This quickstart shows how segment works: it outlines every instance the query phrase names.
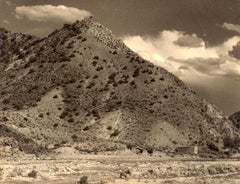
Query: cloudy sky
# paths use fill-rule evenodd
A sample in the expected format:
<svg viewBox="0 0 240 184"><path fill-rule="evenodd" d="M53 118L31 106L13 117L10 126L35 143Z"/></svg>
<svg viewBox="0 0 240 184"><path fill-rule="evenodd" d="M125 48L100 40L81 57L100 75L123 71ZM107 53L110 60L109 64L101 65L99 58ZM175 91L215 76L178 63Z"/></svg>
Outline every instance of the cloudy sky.
<svg viewBox="0 0 240 184"><path fill-rule="evenodd" d="M92 15L101 23L112 30L118 37L124 40L125 44L145 58L169 70L182 79L188 85L197 91L198 94L212 102L227 115L240 110L240 0L130 0L0 0L0 27L3 27L14 32L21 32L36 35L40 37L47 35L56 28L61 27L63 23L70 23L87 16Z"/></svg>

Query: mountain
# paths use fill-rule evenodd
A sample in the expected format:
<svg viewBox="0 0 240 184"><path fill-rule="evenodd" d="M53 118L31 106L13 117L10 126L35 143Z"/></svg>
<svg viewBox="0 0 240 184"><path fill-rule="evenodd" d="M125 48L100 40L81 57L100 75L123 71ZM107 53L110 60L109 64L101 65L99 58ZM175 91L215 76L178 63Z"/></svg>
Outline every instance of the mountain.
<svg viewBox="0 0 240 184"><path fill-rule="evenodd" d="M235 126L239 129L240 127L240 111L238 112L237 112L233 114L230 116L229 115L229 120L232 121Z"/></svg>
<svg viewBox="0 0 240 184"><path fill-rule="evenodd" d="M207 101L201 98L178 78L164 69L145 60L125 46L123 42L115 37L110 30L106 28L91 17L71 24L66 24L60 29L55 31L47 37L40 39L28 35L18 34L13 34L5 30L0 32L2 43L0 59L0 113L1 139L0 144L7 148L11 147L15 152L36 153L52 150L65 145L69 145L80 151L90 152L119 150L127 148L131 149L135 147L148 150L167 152L173 150L177 147L197 145L204 151L218 150L224 148L224 139L228 137L234 138L239 136L239 132L223 114Z"/></svg>

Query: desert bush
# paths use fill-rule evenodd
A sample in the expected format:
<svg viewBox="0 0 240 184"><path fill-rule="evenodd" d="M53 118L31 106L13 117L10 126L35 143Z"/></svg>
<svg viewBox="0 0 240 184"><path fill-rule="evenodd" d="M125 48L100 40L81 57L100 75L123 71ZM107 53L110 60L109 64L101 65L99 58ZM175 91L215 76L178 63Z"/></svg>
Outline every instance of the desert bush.
<svg viewBox="0 0 240 184"><path fill-rule="evenodd" d="M219 151L219 148L215 143L211 142L208 144L208 148L213 151Z"/></svg>
<svg viewBox="0 0 240 184"><path fill-rule="evenodd" d="M134 77L138 77L139 75L139 68L138 68L134 71L133 76Z"/></svg>
<svg viewBox="0 0 240 184"><path fill-rule="evenodd" d="M88 180L87 182L88 178L87 176L82 176L79 180L79 182L78 180L76 184L88 184Z"/></svg>
<svg viewBox="0 0 240 184"><path fill-rule="evenodd" d="M120 130L116 129L115 129L113 133L111 133L110 137L114 137L119 135L120 134Z"/></svg>
<svg viewBox="0 0 240 184"><path fill-rule="evenodd" d="M32 171L28 173L28 177L32 178L36 178L37 176L37 171L33 170Z"/></svg>
<svg viewBox="0 0 240 184"><path fill-rule="evenodd" d="M166 95L162 96L166 99L168 99L168 95Z"/></svg>
<svg viewBox="0 0 240 184"><path fill-rule="evenodd" d="M95 83L93 82L91 82L86 88L90 89L91 88L95 86Z"/></svg>
<svg viewBox="0 0 240 184"><path fill-rule="evenodd" d="M83 129L83 131L86 131L90 129L90 127L89 126L85 126Z"/></svg>
<svg viewBox="0 0 240 184"><path fill-rule="evenodd" d="M3 118L2 116L2 121L4 122L8 121L8 118L4 116Z"/></svg>
<svg viewBox="0 0 240 184"><path fill-rule="evenodd" d="M95 79L99 77L99 76L97 74L92 77Z"/></svg>
<svg viewBox="0 0 240 184"><path fill-rule="evenodd" d="M152 154L153 152L153 148L151 147L147 147L146 149L149 154Z"/></svg>
<svg viewBox="0 0 240 184"><path fill-rule="evenodd" d="M72 78L69 80L69 83L75 83L76 81L76 79Z"/></svg>
<svg viewBox="0 0 240 184"><path fill-rule="evenodd" d="M100 58L98 56L94 56L93 59L98 60Z"/></svg>
<svg viewBox="0 0 240 184"><path fill-rule="evenodd" d="M71 118L67 121L70 123L74 122L74 120L75 119Z"/></svg>
<svg viewBox="0 0 240 184"><path fill-rule="evenodd" d="M104 69L103 66L98 66L96 69L96 71L100 71Z"/></svg>
<svg viewBox="0 0 240 184"><path fill-rule="evenodd" d="M16 103L13 103L13 108L15 108L17 110L21 110L23 108L23 104L20 102Z"/></svg>
<svg viewBox="0 0 240 184"><path fill-rule="evenodd" d="M10 100L9 102L9 99L3 99L2 103L5 104L9 104Z"/></svg>
<svg viewBox="0 0 240 184"><path fill-rule="evenodd" d="M59 61L62 62L71 61L71 58L67 56L63 56L61 57L60 57Z"/></svg>
<svg viewBox="0 0 240 184"><path fill-rule="evenodd" d="M225 147L237 149L239 146L240 148L240 139L238 136L237 138L225 137L223 141Z"/></svg>
<svg viewBox="0 0 240 184"><path fill-rule="evenodd" d="M92 64L94 66L96 66L97 65L97 61L93 61Z"/></svg>
<svg viewBox="0 0 240 184"><path fill-rule="evenodd" d="M131 81L130 84L134 86L136 85L135 81Z"/></svg>
<svg viewBox="0 0 240 184"><path fill-rule="evenodd" d="M29 60L29 63L33 63L37 60L36 59L35 57L31 57Z"/></svg>
<svg viewBox="0 0 240 184"><path fill-rule="evenodd" d="M120 169L120 173L119 177L122 179L128 178L129 175L130 177L131 173L130 169L126 168L121 170Z"/></svg>
<svg viewBox="0 0 240 184"><path fill-rule="evenodd" d="M34 73L36 71L32 68L31 68L28 73L29 74Z"/></svg>
<svg viewBox="0 0 240 184"><path fill-rule="evenodd" d="M76 56L72 53L69 57L72 58Z"/></svg>
<svg viewBox="0 0 240 184"><path fill-rule="evenodd" d="M85 37L80 41L83 42L87 41L87 37L86 39Z"/></svg>
<svg viewBox="0 0 240 184"><path fill-rule="evenodd" d="M92 112L93 116L97 118L98 119L100 119L100 115L98 111L94 109L93 111L92 109Z"/></svg>

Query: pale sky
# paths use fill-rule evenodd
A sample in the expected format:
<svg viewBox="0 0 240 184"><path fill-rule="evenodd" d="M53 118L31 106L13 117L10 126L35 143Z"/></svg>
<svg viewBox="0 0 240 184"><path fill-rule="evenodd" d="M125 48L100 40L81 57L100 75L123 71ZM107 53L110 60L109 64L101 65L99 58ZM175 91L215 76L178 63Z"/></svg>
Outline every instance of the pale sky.
<svg viewBox="0 0 240 184"><path fill-rule="evenodd" d="M124 40L125 44L145 58L165 68L176 75L181 79L189 86L196 90L198 94L212 102L221 110L228 115L240 110L240 43L237 45L240 40L240 0L130 0L0 0L0 26L12 31L36 35L40 37L45 36L52 32L56 28L61 27L63 23L70 23L87 16L92 15L102 24L112 30L115 35Z"/></svg>

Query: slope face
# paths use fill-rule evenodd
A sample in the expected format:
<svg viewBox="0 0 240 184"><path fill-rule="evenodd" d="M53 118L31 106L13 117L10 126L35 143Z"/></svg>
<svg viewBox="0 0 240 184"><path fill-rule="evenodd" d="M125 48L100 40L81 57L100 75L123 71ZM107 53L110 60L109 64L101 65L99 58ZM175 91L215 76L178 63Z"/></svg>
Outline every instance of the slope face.
<svg viewBox="0 0 240 184"><path fill-rule="evenodd" d="M154 65L138 56L112 35L112 32L91 18L69 25L65 25L62 29L54 31L51 35L22 48L21 52L7 59L3 71L0 75L0 96L1 102L0 107L5 116L9 117L6 123L15 125L19 132L23 132L36 143L46 146L52 144L56 147L67 143L82 151L98 151L123 149L125 144L129 147L138 147L163 151L167 152L179 146L185 146L196 145L209 149L209 145L213 144L222 149L224 137L237 137L238 133L230 122L211 104L200 98L181 81L176 77L162 68Z"/></svg>
<svg viewBox="0 0 240 184"><path fill-rule="evenodd" d="M17 59L21 59L22 55L23 57L23 52L20 51L27 48L25 47L29 47L32 45L36 44L36 38L30 35L18 34L17 33L13 34L3 28L0 28L0 70L1 74L2 72L8 64L10 62Z"/></svg>
<svg viewBox="0 0 240 184"><path fill-rule="evenodd" d="M232 121L236 128L237 127L239 130L240 126L240 111L238 112L237 112L233 114L230 116L229 115L229 120Z"/></svg>

